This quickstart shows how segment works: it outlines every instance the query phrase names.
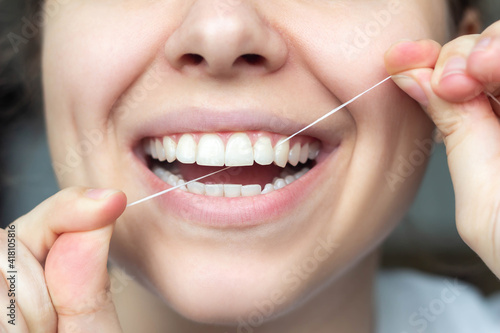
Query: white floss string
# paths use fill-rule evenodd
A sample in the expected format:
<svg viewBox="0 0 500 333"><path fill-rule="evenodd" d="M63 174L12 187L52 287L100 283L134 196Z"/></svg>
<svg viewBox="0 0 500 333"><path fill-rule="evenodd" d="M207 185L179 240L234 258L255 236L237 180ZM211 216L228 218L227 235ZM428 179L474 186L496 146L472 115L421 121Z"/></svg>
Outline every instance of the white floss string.
<svg viewBox="0 0 500 333"><path fill-rule="evenodd" d="M391 79L391 75L353 98L345 103L334 109L329 112L310 124L283 140L280 140L277 145L281 144L287 141L311 127L329 117L338 111L342 109L348 105L354 102L361 97L384 83L390 79ZM195 182L211 176L226 170L233 167L227 167L222 169L208 174L173 187L162 191L131 203L126 205L128 207L133 206L156 197L167 193L176 189L187 185L193 182Z"/></svg>
<svg viewBox="0 0 500 333"><path fill-rule="evenodd" d="M126 207L130 207L156 197L164 194L181 187L185 186L190 183L206 178L228 169L232 167L227 167L220 170L211 173L192 180L165 190L161 191L157 193L144 198L131 203L126 205Z"/></svg>
<svg viewBox="0 0 500 333"><path fill-rule="evenodd" d="M499 105L500 105L500 101L492 94L488 92L485 92L485 94L493 100Z"/></svg>

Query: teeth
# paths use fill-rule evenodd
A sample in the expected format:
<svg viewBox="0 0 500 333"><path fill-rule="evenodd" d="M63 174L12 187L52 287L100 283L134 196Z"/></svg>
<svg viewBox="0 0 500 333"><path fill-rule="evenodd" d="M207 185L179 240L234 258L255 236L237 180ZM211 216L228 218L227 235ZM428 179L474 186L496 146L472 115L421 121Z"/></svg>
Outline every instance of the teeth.
<svg viewBox="0 0 500 333"><path fill-rule="evenodd" d="M252 145L250 140L247 134L243 133L234 133L229 139L227 143L225 157L225 166L248 166L253 165L254 159Z"/></svg>
<svg viewBox="0 0 500 333"><path fill-rule="evenodd" d="M298 164L300 156L301 150L301 148L300 143L295 143L293 147L291 148L289 152L288 161L292 166L296 166Z"/></svg>
<svg viewBox="0 0 500 333"><path fill-rule="evenodd" d="M274 186L273 185L268 183L268 185L267 183L261 193L262 194L266 194L271 192L275 190Z"/></svg>
<svg viewBox="0 0 500 333"><path fill-rule="evenodd" d="M164 174L169 171L167 171L159 167L156 167L152 170L155 175L162 179L163 179Z"/></svg>
<svg viewBox="0 0 500 333"><path fill-rule="evenodd" d="M224 196L224 186L221 184L209 184L205 185L205 194L209 196L222 197Z"/></svg>
<svg viewBox="0 0 500 333"><path fill-rule="evenodd" d="M225 197L237 197L241 196L241 193L242 185L228 184L224 184L223 187L224 187L224 191Z"/></svg>
<svg viewBox="0 0 500 333"><path fill-rule="evenodd" d="M231 135L225 145L220 135L211 133L200 135L198 144L193 134L181 134L177 144L173 137L167 136L160 139L154 138L144 141L144 151L154 159L171 163L177 159L180 163L191 164L195 163L205 166L250 166L256 163L260 165L269 165L273 163L283 168L288 164L295 166L299 163L306 163L308 159L314 159L319 155L320 145L318 141L307 143L294 142L290 148L290 141L282 142L284 136L273 148L271 137L257 133L254 145L247 133L235 133Z"/></svg>
<svg viewBox="0 0 500 333"><path fill-rule="evenodd" d="M256 163L262 165L269 165L273 163L274 159L274 151L271 143L271 139L267 137L259 137L254 146L254 158Z"/></svg>
<svg viewBox="0 0 500 333"><path fill-rule="evenodd" d="M176 185L177 186L182 185L184 185L179 188L180 189L184 191L188 191L187 187L183 184L185 184L185 181L183 179L179 179Z"/></svg>
<svg viewBox="0 0 500 333"><path fill-rule="evenodd" d="M173 139L167 136L166 135L163 139L163 144L166 155L167 162L171 163L171 162L175 161L176 157L176 151L177 145Z"/></svg>
<svg viewBox="0 0 500 333"><path fill-rule="evenodd" d="M180 189L194 194L216 197L247 197L256 196L262 194L267 194L280 189L292 183L301 177L311 169L307 168L304 168L293 175L288 173L292 170L287 170L283 172L280 178L276 177L273 181L273 184L269 183L264 186L264 190L259 184L246 185L232 184L204 184L200 182L193 182L185 185L185 180L180 176L178 176L164 169L160 166L155 166L153 169L154 174L156 175L165 182L172 186L184 185Z"/></svg>
<svg viewBox="0 0 500 333"><path fill-rule="evenodd" d="M153 138L143 141L144 151L154 159L171 163L177 159L180 163L190 164L194 163L205 166L249 166L254 164L265 165L274 164L283 168L280 177L276 177L272 182L263 186L256 184L249 185L231 184L204 184L200 182L193 182L186 185L185 180L179 174L180 164L171 164L166 171L162 165L153 167L152 170L158 177L171 186L179 186L180 190L199 195L218 197L248 197L266 194L279 190L294 182L308 172L309 168L302 168L298 173L291 166L297 166L299 162L303 164L309 159L314 159L320 154L320 142L316 141L302 144L296 140L290 148L290 141L282 142L286 137L281 138L273 149L271 137L259 134L234 133L230 136L225 146L222 135L212 133L200 135L186 134L181 135L177 143L174 136L166 136L162 138ZM195 137L200 137L197 144ZM255 143L252 147L252 139Z"/></svg>
<svg viewBox="0 0 500 333"><path fill-rule="evenodd" d="M309 145L307 142L306 144L302 146L300 153L299 158L300 163L306 163L308 159L309 149Z"/></svg>
<svg viewBox="0 0 500 333"><path fill-rule="evenodd" d="M313 142L309 147L308 158L311 159L315 159L318 155L320 150L320 146L319 142Z"/></svg>
<svg viewBox="0 0 500 333"><path fill-rule="evenodd" d="M172 175L169 175L166 181L169 185L173 186L177 186L176 185L179 180L179 177L175 175L171 174Z"/></svg>
<svg viewBox="0 0 500 333"><path fill-rule="evenodd" d="M154 159L158 159L158 155L156 147L156 140L151 140L150 143L150 148L151 154Z"/></svg>
<svg viewBox="0 0 500 333"><path fill-rule="evenodd" d="M287 141L283 143L281 143L282 141L280 140L277 145L276 145L274 150L275 156L274 160L275 164L281 167L285 167L287 163L288 159L289 151L289 141Z"/></svg>
<svg viewBox="0 0 500 333"><path fill-rule="evenodd" d="M277 190L278 190L286 186L287 185L284 179L280 178L279 178L274 181L273 185L276 191Z"/></svg>
<svg viewBox="0 0 500 333"><path fill-rule="evenodd" d="M193 164L196 160L196 143L192 135L188 134L184 134L180 139L177 146L176 152L176 156L179 161L186 164Z"/></svg>
<svg viewBox="0 0 500 333"><path fill-rule="evenodd" d="M286 177L285 176L285 181L287 185L288 185L295 181L297 179L294 176L290 175Z"/></svg>
<svg viewBox="0 0 500 333"><path fill-rule="evenodd" d="M241 196L245 197L254 196L261 194L262 189L260 185L246 185L241 187Z"/></svg>
<svg viewBox="0 0 500 333"><path fill-rule="evenodd" d="M206 134L201 137L199 141L198 146L196 157L196 161L198 165L211 166L223 166L225 161L225 151L224 144L222 140L218 135L214 134Z"/></svg>
<svg viewBox="0 0 500 333"><path fill-rule="evenodd" d="M192 182L191 184L190 182L187 186L188 191L194 194L204 195L205 193L205 186L203 183L197 182Z"/></svg>
<svg viewBox="0 0 500 333"><path fill-rule="evenodd" d="M165 161L166 159L166 153L164 149L162 141L161 141L158 139L156 139L155 142L155 148L157 152L159 162L160 161Z"/></svg>

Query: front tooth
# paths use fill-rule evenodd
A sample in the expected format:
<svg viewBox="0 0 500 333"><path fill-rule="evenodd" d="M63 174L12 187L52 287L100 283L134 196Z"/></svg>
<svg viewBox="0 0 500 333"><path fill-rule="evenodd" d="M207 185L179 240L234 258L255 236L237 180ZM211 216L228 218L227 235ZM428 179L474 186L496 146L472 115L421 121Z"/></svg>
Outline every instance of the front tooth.
<svg viewBox="0 0 500 333"><path fill-rule="evenodd" d="M288 159L289 163L293 166L295 166L298 164L300 156L301 149L300 147L300 143L295 143L295 144L291 150L290 149Z"/></svg>
<svg viewBox="0 0 500 333"><path fill-rule="evenodd" d="M224 196L224 188L222 184L206 184L205 187L205 194L208 196L220 197Z"/></svg>
<svg viewBox="0 0 500 333"><path fill-rule="evenodd" d="M302 146L300 153L299 160L302 163L306 163L308 159L309 149L309 145L307 142L306 144Z"/></svg>
<svg viewBox="0 0 500 333"><path fill-rule="evenodd" d="M320 150L320 146L319 142L315 141L317 142L313 142L309 147L308 158L311 159L315 159L318 155Z"/></svg>
<svg viewBox="0 0 500 333"><path fill-rule="evenodd" d="M155 139L155 145L159 161L165 161L166 159L166 153L163 146L162 141L158 140L160 139Z"/></svg>
<svg viewBox="0 0 500 333"><path fill-rule="evenodd" d="M225 166L248 166L253 165L254 158L253 153L252 145L250 140L247 134L243 133L234 133L229 139L226 146L225 159Z"/></svg>
<svg viewBox="0 0 500 333"><path fill-rule="evenodd" d="M224 189L224 196L227 197L240 197L241 195L241 191L242 185L229 184L225 184L223 185Z"/></svg>
<svg viewBox="0 0 500 333"><path fill-rule="evenodd" d="M289 149L289 141L282 143L281 144L282 140L280 140L274 149L274 160L275 164L281 167L285 167L288 161Z"/></svg>
<svg viewBox="0 0 500 333"><path fill-rule="evenodd" d="M260 185L256 184L257 185L246 185L242 186L241 191L241 196L246 197L259 195L261 193L262 189Z"/></svg>
<svg viewBox="0 0 500 333"><path fill-rule="evenodd" d="M174 140L170 137L166 135L163 139L163 144L166 155L167 162L171 163L172 162L176 159L176 149L177 145Z"/></svg>
<svg viewBox="0 0 500 333"><path fill-rule="evenodd" d="M198 147L196 157L196 161L198 165L209 166L223 166L225 161L224 144L222 140L218 135L214 134L204 134L200 139L198 143Z"/></svg>
<svg viewBox="0 0 500 333"><path fill-rule="evenodd" d="M189 134L183 134L180 139L177 146L176 152L176 156L179 161L186 164L190 164L195 163L196 159L196 143L193 136Z"/></svg>
<svg viewBox="0 0 500 333"><path fill-rule="evenodd" d="M268 185L267 183L261 193L262 194L266 194L271 192L275 190L274 186L272 184L268 183Z"/></svg>
<svg viewBox="0 0 500 333"><path fill-rule="evenodd" d="M267 137L259 137L253 147L254 157L256 163L262 165L270 165L274 160L274 151L272 147L271 139Z"/></svg>
<svg viewBox="0 0 500 333"><path fill-rule="evenodd" d="M204 195L205 193L205 186L203 183L197 182L192 182L187 185L188 191L194 194Z"/></svg>
<svg viewBox="0 0 500 333"><path fill-rule="evenodd" d="M278 190L286 186L287 185L284 179L280 178L279 178L274 181L273 185L276 191L277 190Z"/></svg>

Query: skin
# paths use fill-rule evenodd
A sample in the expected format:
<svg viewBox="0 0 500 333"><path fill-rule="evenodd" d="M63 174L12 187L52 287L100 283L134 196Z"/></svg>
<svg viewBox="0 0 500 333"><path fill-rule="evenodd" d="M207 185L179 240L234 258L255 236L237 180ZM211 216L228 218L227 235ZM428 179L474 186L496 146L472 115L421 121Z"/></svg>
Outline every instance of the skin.
<svg viewBox="0 0 500 333"><path fill-rule="evenodd" d="M418 149L415 143L428 141L436 124L444 136L457 199L457 226L463 238L499 276L500 271L498 258L500 238L498 226L495 171L500 156L496 138L500 134L496 111L480 91L498 88L500 43L495 40L487 51L470 53L480 37L500 35L498 23L481 35L466 36L440 47L453 35L447 30L445 1L404 2L385 28L353 53L353 26L363 29L377 11L389 9L389 1L332 2L320 1L198 1L138 2L134 1L85 3L77 0L60 7L60 12L48 19L44 32L42 69L48 133L54 165L66 160L69 149L87 140L85 133L97 130L104 138L69 171L57 173L63 190L14 223L26 265L37 281L26 287L40 298L20 299L20 322L45 332L66 331L75 326L85 331L121 332L119 320L108 291L110 286L106 265L107 257L129 272L162 301L155 319L175 332L219 332L236 329L239 318L247 319L258 303L272 298L281 289L281 299L258 327L259 332L303 332L317 326L316 331L368 332L373 328L371 301L373 274L377 271L377 246L397 224L411 202L423 174L425 163L416 166L414 172L395 183L386 180L388 172L397 173L402 161ZM310 196L269 228L255 228L244 231L212 230L182 222L176 212L162 212L155 200L125 211L126 193L130 202L149 194L130 161L133 130L143 121L172 109L158 110L157 105L225 107L254 107L295 122L306 124L384 78L387 72L400 75L393 79L408 95L390 82L317 126L327 137L341 134L342 144L334 157L325 160L325 175ZM319 239L330 239L335 245L333 253L320 261L317 269L309 274L297 273L300 282L293 288L282 281L285 273L314 254ZM457 54L466 59L467 69L439 81L446 60ZM162 82L139 100L133 98L153 69ZM235 61L248 52L260 54L267 62L254 65ZM197 65L186 65L181 58L186 53L200 53L205 61ZM104 188L118 188L124 192L89 191L76 185ZM391 45L403 38L422 41ZM122 300L135 289L130 288L117 297ZM141 291L137 303L152 295ZM126 315L120 319L124 328L130 327ZM228 29L228 21L242 29ZM143 310L141 320L149 315Z"/></svg>

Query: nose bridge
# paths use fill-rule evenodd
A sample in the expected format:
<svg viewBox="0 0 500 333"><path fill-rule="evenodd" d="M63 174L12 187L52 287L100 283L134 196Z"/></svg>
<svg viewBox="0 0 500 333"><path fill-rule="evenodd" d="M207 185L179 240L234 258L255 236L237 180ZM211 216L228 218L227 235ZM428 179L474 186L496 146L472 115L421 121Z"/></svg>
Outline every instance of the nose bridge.
<svg viewBox="0 0 500 333"><path fill-rule="evenodd" d="M260 65L269 70L273 70L281 66L287 53L284 41L279 34L267 25L251 4L246 1L236 0L198 0L193 3L182 23L167 41L165 49L168 60L177 68L187 65L181 58L188 56L194 56L205 65L205 70L212 75L220 75L232 73L239 61L249 64L249 59L255 60L255 55L261 59Z"/></svg>

